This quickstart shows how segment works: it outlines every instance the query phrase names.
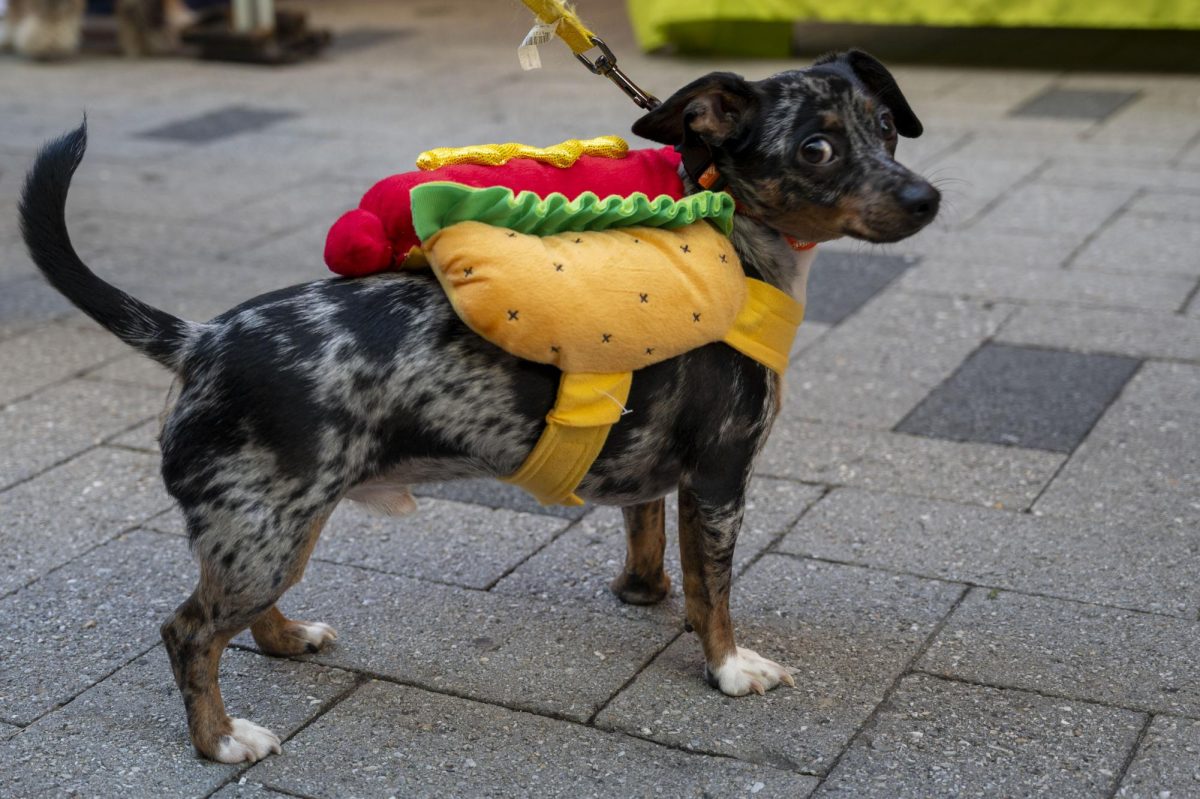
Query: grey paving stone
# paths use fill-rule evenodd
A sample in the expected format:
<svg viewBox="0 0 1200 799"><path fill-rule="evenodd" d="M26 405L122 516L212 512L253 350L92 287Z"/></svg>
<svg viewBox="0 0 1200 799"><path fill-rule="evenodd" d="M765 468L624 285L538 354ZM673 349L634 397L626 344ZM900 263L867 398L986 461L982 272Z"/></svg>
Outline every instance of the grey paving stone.
<svg viewBox="0 0 1200 799"><path fill-rule="evenodd" d="M1194 221L1200 221L1200 203L1195 193L1159 191L1147 191L1135 198L1128 208L1129 213L1155 216Z"/></svg>
<svg viewBox="0 0 1200 799"><path fill-rule="evenodd" d="M0 741L6 740L11 737L17 734L21 729L20 727L2 722L0 722Z"/></svg>
<svg viewBox="0 0 1200 799"><path fill-rule="evenodd" d="M432 499L420 499L416 514L398 518L372 515L350 503L343 503L330 519L314 553L319 559L484 590L561 532L569 522L551 517L485 508L475 505Z"/></svg>
<svg viewBox="0 0 1200 799"><path fill-rule="evenodd" d="M972 588L916 667L937 675L1003 687L1019 688L1075 699L1105 703L1138 710L1194 716L1200 713L1200 671L1193 654L1200 641L1200 624L1194 621L1113 609L1089 604Z"/></svg>
<svg viewBox="0 0 1200 799"><path fill-rule="evenodd" d="M1141 364L1140 360L1120 356L1087 354L988 343L971 355L953 375L929 394L896 428L897 432L961 441L998 444L1069 453L1079 444Z"/></svg>
<svg viewBox="0 0 1200 799"><path fill-rule="evenodd" d="M954 442L787 419L779 419L756 467L760 474L826 484L855 486L868 489L918 495L1013 509L1029 507L1066 459L1062 454L992 445Z"/></svg>
<svg viewBox="0 0 1200 799"><path fill-rule="evenodd" d="M192 144L199 144L231 136L260 130L297 115L295 111L251 107L235 104L144 131L140 135L147 138L172 140Z"/></svg>
<svg viewBox="0 0 1200 799"><path fill-rule="evenodd" d="M249 780L243 776L237 783L233 783L212 794L212 799L275 799L279 797L285 797L290 795L277 792Z"/></svg>
<svg viewBox="0 0 1200 799"><path fill-rule="evenodd" d="M25 725L64 702L159 642L159 626L195 587L195 566L183 542L146 532L132 532L87 553L21 591L0 600L0 613L7 621L0 635L8 661L0 671L0 718Z"/></svg>
<svg viewBox="0 0 1200 799"><path fill-rule="evenodd" d="M492 508L506 509L523 513L541 514L566 519L579 519L591 510L586 506L542 506L526 492L515 486L495 480L479 479L413 485L412 490L416 497L430 497L461 502L468 502Z"/></svg>
<svg viewBox="0 0 1200 799"><path fill-rule="evenodd" d="M1051 234L1066 232L1089 233L1098 229L1119 209L1131 199L1134 193L1134 188L1110 188L1062 186L1048 180L1045 184L1030 184L1021 186L1005 194L1003 199L983 215L972 227L994 230L1018 230Z"/></svg>
<svg viewBox="0 0 1200 799"><path fill-rule="evenodd" d="M1134 91L1071 89L1052 87L1018 106L1011 111L1011 115L1017 117L1060 117L1091 120L1098 122L1103 121L1120 109L1138 98L1139 92Z"/></svg>
<svg viewBox="0 0 1200 799"><path fill-rule="evenodd" d="M923 499L842 488L825 497L779 544L779 551L950 580L1193 618L1200 612L1199 566L1194 554L1200 547L1200 531L1183 532L1102 521L1088 523Z"/></svg>
<svg viewBox="0 0 1200 799"><path fill-rule="evenodd" d="M995 153L980 156L957 151L947 157L939 159L925 168L924 172L943 194L937 220L934 224L935 229L946 226L956 229L974 219L1016 186L1028 180L1040 166L1044 155L1032 159L1027 152L1024 158L1007 158ZM918 242L932 231L925 231L912 244L919 246ZM905 157L901 152L901 162L908 163Z"/></svg>
<svg viewBox="0 0 1200 799"><path fill-rule="evenodd" d="M902 290L935 295L976 298L982 300L1051 305L1066 305L1136 309L1175 312L1194 285L1195 280L1176 276L1150 275L1143 276L1056 269L999 269L993 264L927 258L900 278L895 285Z"/></svg>
<svg viewBox="0 0 1200 799"><path fill-rule="evenodd" d="M792 669L798 688L781 686L762 697L729 698L709 687L700 677L704 663L697 640L691 635L681 637L647 667L597 718L598 725L627 731L669 744L815 773L825 772L959 595L961 586L855 568L768 555L745 573L732 595L736 642Z"/></svg>
<svg viewBox="0 0 1200 799"><path fill-rule="evenodd" d="M371 48L386 42L394 43L398 40L407 38L412 35L415 31L403 29L390 29L356 28L348 30L339 31L334 35L331 45L330 52L334 54Z"/></svg>
<svg viewBox="0 0 1200 799"><path fill-rule="evenodd" d="M1001 266L1006 270L1050 270L1060 266L1083 244L1088 234L1058 232L1052 235L1042 232L945 229L935 222L935 226L895 246L922 259L946 263Z"/></svg>
<svg viewBox="0 0 1200 799"><path fill-rule="evenodd" d="M1148 274L1176 275L1191 278L1200 277L1200 227L1195 221L1171 217L1152 216L1127 213L1105 228L1080 251L1072 261L1072 269ZM1200 206L1200 196L1192 196L1192 202Z"/></svg>
<svg viewBox="0 0 1200 799"><path fill-rule="evenodd" d="M683 753L638 740L573 724L401 686L372 681L297 736L279 757L270 758L248 772L248 778L287 791L315 797L474 795L515 796L674 796L683 797L747 795L789 797L807 797L817 780L766 766ZM521 752L522 767L514 768L513 751Z"/></svg>
<svg viewBox="0 0 1200 799"><path fill-rule="evenodd" d="M1174 314L1083 308L1053 308L1029 306L1021 309L1007 321L996 337L1001 342L1089 352L1113 353L1144 358L1165 358L1200 360L1200 321Z"/></svg>
<svg viewBox="0 0 1200 799"><path fill-rule="evenodd" d="M1154 718L1116 794L1120 799L1158 799L1194 795L1200 788L1200 721L1164 716Z"/></svg>
<svg viewBox="0 0 1200 799"><path fill-rule="evenodd" d="M0 749L0 773L6 774L0 797L100 796L147 797L207 795L235 775L239 767L199 759L189 742L184 710L164 651L160 645L86 692L61 710L40 720ZM249 652L227 651L222 658L221 681L223 696L232 716L251 719L286 738L353 685L353 674L312 664L266 658Z"/></svg>
<svg viewBox="0 0 1200 799"><path fill-rule="evenodd" d="M805 315L807 321L837 324L854 312L903 273L915 262L905 256L832 251L821 253L819 265L813 269L809 277Z"/></svg>
<svg viewBox="0 0 1200 799"><path fill-rule="evenodd" d="M156 419L142 424L129 431L109 439L106 443L111 445L130 448L156 454L160 453L158 438L160 422Z"/></svg>
<svg viewBox="0 0 1200 799"><path fill-rule="evenodd" d="M1123 710L1049 698L1023 692L952 683L918 675L905 678L869 731L848 752L816 795L823 797L884 797L888 799L979 796L1030 797L1111 797L1117 775L1142 726L1144 715Z"/></svg>
<svg viewBox="0 0 1200 799"><path fill-rule="evenodd" d="M0 373L6 377L0 385L0 406L27 395L43 387L58 382L128 351L127 346L111 335L62 324L47 324L0 343Z"/></svg>
<svg viewBox="0 0 1200 799"><path fill-rule="evenodd" d="M357 568L314 562L308 569L306 580L285 597L280 606L289 616L329 623L339 631L338 644L314 657L318 663L362 670L441 691L577 720L585 720L679 630L680 622L668 624L595 613L534 600L452 588ZM245 634L238 641L253 644Z"/></svg>
<svg viewBox="0 0 1200 799"><path fill-rule="evenodd" d="M120 386L76 379L51 388L0 409L0 448L6 452L6 458L0 462L0 488L12 485L83 451L111 436L155 415L163 406L159 392L131 385Z"/></svg>
<svg viewBox="0 0 1200 799"><path fill-rule="evenodd" d="M161 485L156 457L120 450L100 447L17 487L0 493L0 514L5 520L0 529L4 558L0 560L0 595L6 594L120 532L162 512L172 503Z"/></svg>
<svg viewBox="0 0 1200 799"><path fill-rule="evenodd" d="M1039 180L1047 184L1073 188L1087 188L1104 191L1157 189L1178 190L1194 193L1200 191L1200 170L1179 167L1173 164L1155 166L1106 162L1099 169L1093 160L1055 163L1038 176ZM1136 136L1125 146L1137 146Z"/></svg>
<svg viewBox="0 0 1200 799"><path fill-rule="evenodd" d="M1146 363L1038 501L1036 509L1051 514L1100 519L1116 519L1138 528L1164 524L1194 529L1200 524L1200 419L1196 398L1200 396L1200 367L1188 364Z"/></svg>
<svg viewBox="0 0 1200 799"><path fill-rule="evenodd" d="M140 354L134 354L111 361L99 367L86 372L83 377L117 383L126 383L148 387L162 391L164 395L174 379L174 375L164 367L147 357Z"/></svg>
<svg viewBox="0 0 1200 799"><path fill-rule="evenodd" d="M622 514L616 508L600 508L499 582L494 591L530 595L555 601L578 601L603 610L635 616L653 615L673 619L682 618L682 579L679 565L676 498L673 494L666 501L668 542L664 560L672 581L671 596L660 605L647 607L622 604L609 590L609 583L622 571L626 547ZM821 496L823 489L783 480L756 478L751 485L743 525L735 551L734 570L739 572L793 524L808 507Z"/></svg>
<svg viewBox="0 0 1200 799"><path fill-rule="evenodd" d="M810 420L837 422L888 430L900 421L927 393L946 378L986 338L996 331L1012 309L1004 305L987 307L974 302L891 293L877 297L794 360L786 376L784 414Z"/></svg>
<svg viewBox="0 0 1200 799"><path fill-rule="evenodd" d="M832 327L823 323L805 320L799 329L793 342L790 357L794 359L817 343Z"/></svg>
<svg viewBox="0 0 1200 799"><path fill-rule="evenodd" d="M0 339L7 338L56 319L76 313L68 301L47 285L41 277L27 274L25 269L14 270L17 276L0 279ZM0 275L4 274L4 262L0 260ZM0 259L4 249L0 246Z"/></svg>
<svg viewBox="0 0 1200 799"><path fill-rule="evenodd" d="M115 210L91 206L69 222L72 239L89 253L102 251L110 258L118 259L134 250L155 254L163 262L179 256L215 258L244 249L272 231L207 219L175 220L150 217L122 212L119 205ZM94 258L88 257L89 263L100 269Z"/></svg>

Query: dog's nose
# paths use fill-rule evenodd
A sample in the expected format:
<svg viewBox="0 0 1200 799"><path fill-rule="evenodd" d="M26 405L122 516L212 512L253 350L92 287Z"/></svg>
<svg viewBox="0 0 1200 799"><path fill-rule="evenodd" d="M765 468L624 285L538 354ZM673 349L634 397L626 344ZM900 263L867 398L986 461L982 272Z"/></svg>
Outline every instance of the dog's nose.
<svg viewBox="0 0 1200 799"><path fill-rule="evenodd" d="M940 202L940 192L924 180L908 184L900 190L898 197L901 207L916 221L926 222L932 219L937 213Z"/></svg>

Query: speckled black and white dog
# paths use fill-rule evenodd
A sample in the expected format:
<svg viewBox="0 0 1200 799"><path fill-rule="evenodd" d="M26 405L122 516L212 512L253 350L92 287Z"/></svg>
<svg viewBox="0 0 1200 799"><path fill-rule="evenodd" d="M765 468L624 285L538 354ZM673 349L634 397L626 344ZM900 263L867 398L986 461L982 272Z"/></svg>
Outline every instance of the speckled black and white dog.
<svg viewBox="0 0 1200 799"><path fill-rule="evenodd" d="M323 524L343 497L399 512L413 505L407 486L424 481L512 474L537 442L559 382L556 368L518 360L471 333L456 316L436 280L429 273L407 272L309 283L259 296L206 323L187 322L139 301L95 276L79 259L68 237L64 211L69 182L85 151L83 127L45 146L29 175L21 206L23 232L34 260L51 284L101 325L178 375L161 434L164 483L183 511L201 576L194 592L161 628L187 712L192 740L202 755L224 762L254 761L279 748L279 739L267 729L227 715L218 686L218 664L226 643L248 625L262 650L279 656L315 651L335 637L329 625L286 619L275 603L300 579ZM897 135L918 136L922 128L888 71L868 54L851 51L756 82L717 72L688 85L634 124L636 134L681 147L688 185L713 166L740 205L732 237L747 273L803 299L812 252L796 253L784 236L820 242L846 235L874 242L896 241L930 223L940 202L935 188L893 160ZM670 583L664 571L664 496L677 488L687 624L701 637L709 684L734 697L794 682L783 667L735 644L728 608L731 563L752 465L780 406L780 385L772 371L718 342L636 372L628 403L633 412L618 423L577 493L588 500L624 508L629 553L612 590L626 602L653 603L665 597Z"/></svg>

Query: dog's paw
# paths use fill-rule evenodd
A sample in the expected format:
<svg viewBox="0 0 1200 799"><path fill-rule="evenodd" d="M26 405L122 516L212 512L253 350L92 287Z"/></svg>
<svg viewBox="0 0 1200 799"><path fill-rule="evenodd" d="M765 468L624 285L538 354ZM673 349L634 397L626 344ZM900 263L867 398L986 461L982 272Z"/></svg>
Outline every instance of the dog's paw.
<svg viewBox="0 0 1200 799"><path fill-rule="evenodd" d="M280 739L270 730L243 719L233 718L231 734L220 737L215 760L225 763L252 763L262 759L271 753L281 753Z"/></svg>
<svg viewBox="0 0 1200 799"><path fill-rule="evenodd" d="M305 643L307 652L314 653L320 651L326 644L337 640L337 631L328 624L317 622L308 622L294 621L289 629L289 634L299 639Z"/></svg>
<svg viewBox="0 0 1200 799"><path fill-rule="evenodd" d="M795 683L790 673L781 665L762 657L752 650L739 647L721 664L715 668L705 665L706 678L711 686L730 696L742 696L752 692L760 695L782 683L794 687Z"/></svg>

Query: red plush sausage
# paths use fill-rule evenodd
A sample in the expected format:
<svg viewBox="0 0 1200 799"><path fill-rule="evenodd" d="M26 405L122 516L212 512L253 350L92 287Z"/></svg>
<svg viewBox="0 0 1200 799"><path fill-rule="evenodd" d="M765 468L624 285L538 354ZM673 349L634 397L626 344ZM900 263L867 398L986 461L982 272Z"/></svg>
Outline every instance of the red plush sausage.
<svg viewBox="0 0 1200 799"><path fill-rule="evenodd" d="M360 276L386 270L398 265L419 242L413 229L409 193L414 186L431 181L452 181L475 187L505 186L516 192L527 190L542 196L557 192L573 198L588 190L602 197L640 192L652 197L666 194L677 200L683 196L683 186L678 174L680 158L673 148L635 150L618 159L582 155L572 167L561 168L529 159L515 159L502 166L452 165L428 171L417 171L393 175L374 185L363 197L359 207L344 214L330 229L325 246L325 260L331 271L346 276Z"/></svg>

